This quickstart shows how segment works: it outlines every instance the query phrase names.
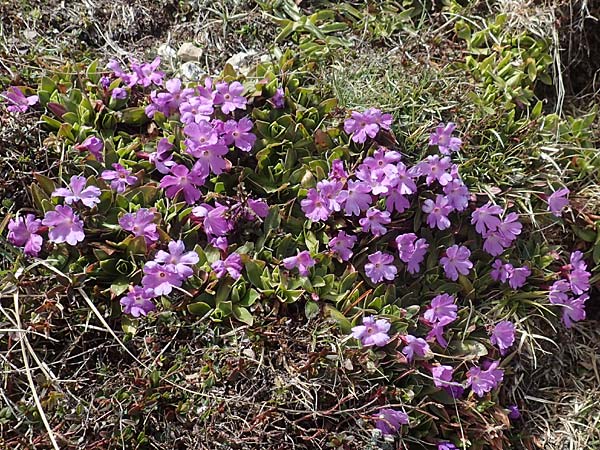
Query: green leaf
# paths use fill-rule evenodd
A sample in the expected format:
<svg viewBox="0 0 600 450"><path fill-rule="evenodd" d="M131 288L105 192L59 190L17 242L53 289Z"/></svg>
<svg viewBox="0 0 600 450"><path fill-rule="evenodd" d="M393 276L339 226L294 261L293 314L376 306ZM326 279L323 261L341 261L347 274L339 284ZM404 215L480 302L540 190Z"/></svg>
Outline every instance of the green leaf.
<svg viewBox="0 0 600 450"><path fill-rule="evenodd" d="M245 264L246 273L247 277L251 284L259 289L263 289L265 288L261 278L264 268L265 264L263 261L255 260L248 260Z"/></svg>
<svg viewBox="0 0 600 450"><path fill-rule="evenodd" d="M346 334L350 333L352 326L351 322L339 311L332 306L327 304L323 306L325 315L332 318L338 325L343 333Z"/></svg>
<svg viewBox="0 0 600 450"><path fill-rule="evenodd" d="M320 310L319 305L317 302L312 301L308 301L305 305L305 315L308 320L310 320L318 316Z"/></svg>
<svg viewBox="0 0 600 450"><path fill-rule="evenodd" d="M145 109L141 107L130 107L132 108L127 108L121 111L120 121L123 123L136 126L139 126L149 122L150 120L145 113Z"/></svg>
<svg viewBox="0 0 600 450"><path fill-rule="evenodd" d="M129 280L125 279L120 279L111 284L110 291L115 297L117 297L121 295L127 291L129 287Z"/></svg>
<svg viewBox="0 0 600 450"><path fill-rule="evenodd" d="M254 321L252 314L246 308L237 306L234 306L232 310L233 316L238 320L248 325L253 325Z"/></svg>
<svg viewBox="0 0 600 450"><path fill-rule="evenodd" d="M122 330L126 333L133 335L135 335L137 331L138 320L132 319L127 316L122 316L121 324Z"/></svg>
<svg viewBox="0 0 600 450"><path fill-rule="evenodd" d="M204 302L194 302L196 303L189 304L187 307L188 311L192 314L203 317L208 315L212 312L213 308L211 306Z"/></svg>
<svg viewBox="0 0 600 450"><path fill-rule="evenodd" d="M463 355L465 354L479 357L488 355L488 351L485 345L477 341L473 340L465 340L458 343L455 348L458 350L459 354Z"/></svg>
<svg viewBox="0 0 600 450"><path fill-rule="evenodd" d="M281 221L281 219L278 206L271 206L269 210L268 214L264 221L264 230L265 234L272 230L279 228Z"/></svg>
<svg viewBox="0 0 600 450"><path fill-rule="evenodd" d="M46 194L49 196L56 190L56 185L53 180L45 176L38 173L34 173L34 177Z"/></svg>

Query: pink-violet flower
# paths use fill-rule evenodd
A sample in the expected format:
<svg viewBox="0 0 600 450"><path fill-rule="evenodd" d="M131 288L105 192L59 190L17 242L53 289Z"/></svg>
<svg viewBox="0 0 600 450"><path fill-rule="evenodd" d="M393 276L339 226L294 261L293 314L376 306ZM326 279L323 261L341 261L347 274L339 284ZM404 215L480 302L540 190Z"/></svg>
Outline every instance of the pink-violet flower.
<svg viewBox="0 0 600 450"><path fill-rule="evenodd" d="M309 252L305 250L300 252L295 256L289 257L282 260L283 264L286 269L291 270L294 268L297 268L301 276L308 276L310 267L314 266L316 262L311 256Z"/></svg>
<svg viewBox="0 0 600 450"><path fill-rule="evenodd" d="M340 259L345 262L349 260L352 257L353 253L352 249L355 244L357 240L356 236L347 234L345 231L340 231L337 236L330 240L328 244L329 249Z"/></svg>
<svg viewBox="0 0 600 450"><path fill-rule="evenodd" d="M316 189L312 188L307 192L307 197L300 202L302 210L307 218L314 222L324 221L328 219L331 214L331 212L328 207L329 203Z"/></svg>
<svg viewBox="0 0 600 450"><path fill-rule="evenodd" d="M137 318L141 316L145 316L150 312L156 310L156 306L151 300L155 295L153 290L148 288L145 289L139 286L131 287L128 294L120 299L120 303L123 308L123 312Z"/></svg>
<svg viewBox="0 0 600 450"><path fill-rule="evenodd" d="M180 240L174 240L169 242L168 247L168 252L160 250L156 253L154 260L155 262L163 264L172 265L179 276L185 279L193 275L193 271L192 267L199 262L199 255L194 251L185 252L185 244Z"/></svg>
<svg viewBox="0 0 600 450"><path fill-rule="evenodd" d="M582 294L590 289L590 273L587 269L587 265L583 259L583 254L579 251L575 251L570 256L570 263L571 269L568 275L568 277L571 289L574 294L578 295Z"/></svg>
<svg viewBox="0 0 600 450"><path fill-rule="evenodd" d="M444 230L452 226L448 216L452 211L454 209L449 204L448 199L444 196L438 194L436 197L435 202L429 198L425 200L422 207L423 212L427 213L427 223L430 228L437 228L440 230Z"/></svg>
<svg viewBox="0 0 600 450"><path fill-rule="evenodd" d="M469 258L471 254L470 250L464 246L453 245L446 250L446 255L439 260L444 269L446 276L450 279L454 281L458 280L459 274L468 275L473 265Z"/></svg>
<svg viewBox="0 0 600 450"><path fill-rule="evenodd" d="M180 287L183 281L182 277L178 274L174 265L166 264L168 265L161 264L155 261L147 261L143 268L142 287L145 289L151 288L156 296L169 295L174 287Z"/></svg>
<svg viewBox="0 0 600 450"><path fill-rule="evenodd" d="M8 241L12 244L19 247L24 247L24 254L30 256L37 256L41 249L43 242L43 238L37 233L41 226L41 220L36 218L33 214L28 214L24 217L16 217L15 219L11 219L8 224Z"/></svg>
<svg viewBox="0 0 600 450"><path fill-rule="evenodd" d="M205 233L210 236L225 236L232 229L232 225L227 218L228 212L228 207L217 203L215 207L204 203L192 209L192 215L197 218L202 220Z"/></svg>
<svg viewBox="0 0 600 450"><path fill-rule="evenodd" d="M182 192L185 200L187 204L193 204L201 197L201 193L198 187L203 186L208 174L207 172L202 172L202 168L195 165L191 171L183 164L177 164L171 168L169 175L164 176L160 182L160 187L165 189L165 194L170 198L175 198L179 192Z"/></svg>
<svg viewBox="0 0 600 450"><path fill-rule="evenodd" d="M380 236L384 235L387 231L384 225L391 223L390 213L387 211L381 211L375 208L376 207L372 207L367 210L365 218L361 218L359 222L364 232L369 232L375 236Z"/></svg>
<svg viewBox="0 0 600 450"><path fill-rule="evenodd" d="M85 177L79 176L71 176L69 187L65 188L58 188L52 193L52 197L63 197L66 204L70 205L80 200L85 207L92 208L100 202L99 196L102 194L100 190L97 186L90 186L86 187L87 181Z"/></svg>
<svg viewBox="0 0 600 450"><path fill-rule="evenodd" d="M228 274L234 279L236 280L241 277L242 265L242 261L240 255L237 253L232 253L224 260L218 260L214 262L211 266L215 273L218 278L221 278Z"/></svg>
<svg viewBox="0 0 600 450"><path fill-rule="evenodd" d="M500 351L501 355L504 355L509 348L514 344L515 338L515 327L513 323L509 321L502 321L495 325L491 333L490 337L490 341L493 345L497 346Z"/></svg>
<svg viewBox="0 0 600 450"><path fill-rule="evenodd" d="M392 118L391 114L383 114L379 109L371 108L362 113L353 111L350 118L346 119L344 123L344 130L347 134L351 134L353 142L364 143L368 137L372 139L375 138L380 129L380 128L389 130L391 126Z"/></svg>
<svg viewBox="0 0 600 450"><path fill-rule="evenodd" d="M115 170L104 170L101 175L101 178L107 181L110 181L110 187L118 193L124 193L128 186L135 185L137 181L136 177L132 175L130 170L124 168L121 164L113 163L112 166Z"/></svg>
<svg viewBox="0 0 600 450"><path fill-rule="evenodd" d="M454 321L457 317L457 311L458 307L455 303L456 300L454 296L445 293L435 296L432 300L430 306L425 312L423 316L424 319L431 324L438 322L446 325Z"/></svg>
<svg viewBox="0 0 600 450"><path fill-rule="evenodd" d="M451 136L456 127L455 123L450 122L445 125L443 124L438 125L435 130L430 136L429 143L430 146L437 145L440 152L445 155L448 155L459 150L462 143L462 139Z"/></svg>
<svg viewBox="0 0 600 450"><path fill-rule="evenodd" d="M256 141L256 135L251 132L253 126L253 122L245 116L238 121L228 120L224 125L223 130L225 134L225 141L227 145L234 144L236 147L245 152L250 152Z"/></svg>
<svg viewBox="0 0 600 450"><path fill-rule="evenodd" d="M555 217L560 217L564 208L569 205L569 201L568 196L570 194L570 190L567 188L563 188L553 193L549 196L547 200L548 205L548 209Z"/></svg>
<svg viewBox="0 0 600 450"><path fill-rule="evenodd" d="M406 343L406 346L402 349L402 353L406 356L409 362L413 360L415 356L424 357L431 353L429 345L424 339L420 338L411 335L407 335L402 338Z"/></svg>
<svg viewBox="0 0 600 450"><path fill-rule="evenodd" d="M381 408L378 413L372 416L376 427L384 435L392 435L396 434L402 425L409 425L409 419L406 413L392 409L386 408Z"/></svg>
<svg viewBox="0 0 600 450"><path fill-rule="evenodd" d="M394 280L397 274L397 269L393 264L394 257L390 254L378 251L368 256L369 263L365 264L365 273L373 283L379 283L385 279L390 281Z"/></svg>
<svg viewBox="0 0 600 450"><path fill-rule="evenodd" d="M504 373L502 369L498 369L499 361L495 361L485 370L479 367L472 367L467 373L467 387L470 386L473 391L477 396L482 397L488 392L495 388L502 382Z"/></svg>
<svg viewBox="0 0 600 450"><path fill-rule="evenodd" d="M454 178L450 171L452 167L451 161L449 157L444 157L440 158L439 155L430 155L424 160L417 164L416 169L420 176L426 176L426 184L430 185L436 180L441 186L445 186L453 180Z"/></svg>
<svg viewBox="0 0 600 450"><path fill-rule="evenodd" d="M142 208L134 213L128 213L122 216L119 220L119 224L123 229L132 233L136 237L144 237L147 244L157 241L160 238L157 230L157 226L154 222L155 218L154 212L146 208Z"/></svg>
<svg viewBox="0 0 600 450"><path fill-rule="evenodd" d="M352 328L352 336L356 339L360 341L362 345L366 347L374 345L380 347L384 346L390 341L389 332L391 325L387 319L381 319L375 320L373 316L368 316L363 318L363 324Z"/></svg>
<svg viewBox="0 0 600 450"><path fill-rule="evenodd" d="M7 109L9 112L16 113L23 113L27 111L29 107L38 103L39 99L38 95L25 96L19 87L11 86L4 92L0 95L6 100L8 104Z"/></svg>
<svg viewBox="0 0 600 450"><path fill-rule="evenodd" d="M421 263L424 259L426 253L429 246L425 239L421 238L417 239L417 236L413 233L406 233L396 237L395 241L398 248L400 259L407 264L407 269L409 273L414 274L419 272Z"/></svg>
<svg viewBox="0 0 600 450"><path fill-rule="evenodd" d="M216 84L215 104L221 105L221 109L224 114L229 114L237 109L246 109L247 99L241 95L245 89L239 81L235 81L230 84L223 82Z"/></svg>
<svg viewBox="0 0 600 450"><path fill-rule="evenodd" d="M471 224L475 224L476 231L482 235L484 235L488 232L497 230L501 222L499 217L502 213L502 208L496 205L492 205L490 202L476 209L472 214Z"/></svg>
<svg viewBox="0 0 600 450"><path fill-rule="evenodd" d="M348 183L347 190L341 191L338 197L339 204L343 204L344 211L346 216L354 215L359 216L361 212L367 210L371 204L372 200L370 193L371 189L368 184L360 181L354 181L350 180Z"/></svg>
<svg viewBox="0 0 600 450"><path fill-rule="evenodd" d="M84 240L85 236L83 228L83 221L74 212L70 206L62 205L57 205L54 211L47 211L41 224L48 226L49 230L48 234L50 242L59 243L65 242L73 246Z"/></svg>
<svg viewBox="0 0 600 450"><path fill-rule="evenodd" d="M157 145L156 152L149 154L149 160L156 168L160 173L164 174L168 174L172 167L176 165L176 161L173 161L171 152L173 145L167 138L161 138Z"/></svg>
<svg viewBox="0 0 600 450"><path fill-rule="evenodd" d="M99 138L95 136L88 136L82 143L75 146L74 148L80 151L85 150L89 151L95 158L98 162L103 162L103 150L104 146L103 141Z"/></svg>

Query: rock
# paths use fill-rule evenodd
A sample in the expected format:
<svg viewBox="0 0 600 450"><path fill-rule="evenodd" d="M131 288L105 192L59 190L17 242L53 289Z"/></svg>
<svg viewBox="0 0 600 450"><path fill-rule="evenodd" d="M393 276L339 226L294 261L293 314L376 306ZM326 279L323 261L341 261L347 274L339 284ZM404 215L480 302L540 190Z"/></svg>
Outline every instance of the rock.
<svg viewBox="0 0 600 450"><path fill-rule="evenodd" d="M203 54L202 48L198 47L193 44L188 42L189 43L183 43L180 47L177 53L178 58L183 62L194 61L199 61Z"/></svg>
<svg viewBox="0 0 600 450"><path fill-rule="evenodd" d="M254 50L250 50L247 52L240 52L233 55L226 61L226 64L230 64L233 68L240 71L245 72L248 67L248 64L253 56L257 55L257 52Z"/></svg>
<svg viewBox="0 0 600 450"><path fill-rule="evenodd" d="M201 79L206 73L201 67L196 64L192 62L187 62L182 64L180 68L180 73L183 78L189 81L200 81Z"/></svg>
<svg viewBox="0 0 600 450"><path fill-rule="evenodd" d="M164 44L160 45L158 49L157 50L158 55L162 58L166 60L172 60L176 58L177 57L177 53L175 49L165 42Z"/></svg>

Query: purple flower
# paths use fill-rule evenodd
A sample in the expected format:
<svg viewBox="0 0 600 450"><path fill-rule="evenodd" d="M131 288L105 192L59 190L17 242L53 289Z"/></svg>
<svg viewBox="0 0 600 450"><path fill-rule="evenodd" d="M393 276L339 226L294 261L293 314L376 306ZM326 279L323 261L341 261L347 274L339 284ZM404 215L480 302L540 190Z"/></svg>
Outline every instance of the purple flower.
<svg viewBox="0 0 600 450"><path fill-rule="evenodd" d="M249 198L247 201L248 206L253 213L259 218L263 219L267 216L269 211L269 207L267 203L263 200L255 200Z"/></svg>
<svg viewBox="0 0 600 450"><path fill-rule="evenodd" d="M143 268L144 275L142 278L142 287L146 289L151 288L156 296L167 295L171 293L173 287L180 287L183 281L182 277L177 272L174 265L164 265L154 261L147 261Z"/></svg>
<svg viewBox="0 0 600 450"><path fill-rule="evenodd" d="M153 164L159 172L163 174L167 174L170 172L170 168L177 164L172 159L172 155L170 152L173 146L167 138L162 138L157 144L157 150L149 155L149 161Z"/></svg>
<svg viewBox="0 0 600 450"><path fill-rule="evenodd" d="M467 373L467 386L470 386L474 393L480 397L482 397L488 392L495 388L502 382L504 373L502 369L498 369L499 361L493 361L487 370L484 370L478 367L471 368Z"/></svg>
<svg viewBox="0 0 600 450"><path fill-rule="evenodd" d="M309 276L309 268L315 265L316 261L312 258L309 252L305 250L300 252L295 256L289 257L282 260L283 265L286 269L291 270L294 268L298 268L299 274L302 276Z"/></svg>
<svg viewBox="0 0 600 450"><path fill-rule="evenodd" d="M569 281L572 292L577 295L582 294L590 289L590 273L587 269L587 265L583 260L583 254L579 251L575 251L570 256L570 262L571 270L568 276Z"/></svg>
<svg viewBox="0 0 600 450"><path fill-rule="evenodd" d="M515 336L515 327L513 323L509 321L502 321L496 324L490 336L490 342L499 348L501 355L505 354L507 349L508 349L514 344Z"/></svg>
<svg viewBox="0 0 600 450"><path fill-rule="evenodd" d="M80 151L85 150L89 151L93 155L97 161L102 162L103 160L103 155L102 150L103 152L104 145L102 140L95 136L88 136L82 143L75 146L74 148Z"/></svg>
<svg viewBox="0 0 600 450"><path fill-rule="evenodd" d="M156 307L151 300L155 295L153 290L149 288L145 289L139 286L131 287L129 293L119 301L123 308L123 312L136 318L141 316L145 316L150 312L156 310Z"/></svg>
<svg viewBox="0 0 600 450"><path fill-rule="evenodd" d="M392 435L398 432L402 424L408 425L409 421L408 415L404 412L386 408L381 408L378 413L373 416L376 428L380 430L383 435Z"/></svg>
<svg viewBox="0 0 600 450"><path fill-rule="evenodd" d="M37 256L41 249L43 242L43 238L37 233L42 223L40 219L36 219L33 214L28 214L24 217L16 217L16 219L11 219L8 224L8 241L12 244L19 247L24 247L24 254L30 256Z"/></svg>
<svg viewBox="0 0 600 450"><path fill-rule="evenodd" d="M563 188L553 193L549 196L547 200L548 205L548 209L555 217L560 217L564 208L569 205L568 195L570 194L569 189Z"/></svg>
<svg viewBox="0 0 600 450"><path fill-rule="evenodd" d="M526 266L519 268L514 268L509 264L507 268L507 275L509 286L514 289L518 289L525 285L527 279L531 274L531 270Z"/></svg>
<svg viewBox="0 0 600 450"><path fill-rule="evenodd" d="M107 68L113 72L115 76L119 78L129 87L133 86L137 83L138 79L137 74L129 74L124 71L119 63L115 59L111 59L107 65Z"/></svg>
<svg viewBox="0 0 600 450"><path fill-rule="evenodd" d="M483 246L484 251L493 256L498 256L502 254L506 248L510 246L511 242L506 239L497 231L486 231L483 235L485 238Z"/></svg>
<svg viewBox="0 0 600 450"><path fill-rule="evenodd" d="M434 132L430 135L429 144L430 146L437 145L440 152L445 155L448 155L459 150L462 143L462 139L450 136L457 126L454 123L450 122L446 125L442 124L438 125Z"/></svg>
<svg viewBox="0 0 600 450"><path fill-rule="evenodd" d="M383 114L379 109L371 108L362 113L353 111L350 118L346 119L344 123L344 131L348 134L352 134L352 141L359 143L364 143L368 137L373 139L375 138L380 128L389 130L391 126L392 118L391 114Z"/></svg>
<svg viewBox="0 0 600 450"><path fill-rule="evenodd" d="M373 316L368 316L363 318L363 324L352 328L352 335L355 339L360 340L361 344L366 347L374 345L380 347L384 346L390 341L389 332L391 325L387 319L381 319L375 320Z"/></svg>
<svg viewBox="0 0 600 450"><path fill-rule="evenodd" d="M147 244L157 241L159 237L156 224L154 222L155 217L153 211L145 208L142 208L134 213L128 213L122 216L119 220L119 224L124 230L129 231L135 236L138 237L143 236Z"/></svg>
<svg viewBox="0 0 600 450"><path fill-rule="evenodd" d="M344 183L348 180L348 175L344 168L344 162L339 159L335 159L331 164L331 169L329 173L329 179L335 181L339 181Z"/></svg>
<svg viewBox="0 0 600 450"><path fill-rule="evenodd" d="M341 211L341 205L338 200L338 198L343 186L343 183L338 181L323 180L317 183L317 189L321 197L327 202L327 206L329 210L334 211Z"/></svg>
<svg viewBox="0 0 600 450"><path fill-rule="evenodd" d="M453 245L446 250L446 256L441 258L440 261L447 277L454 281L458 280L459 274L468 275L470 270L473 266L472 262L469 259L471 252L467 247L463 246Z"/></svg>
<svg viewBox="0 0 600 450"><path fill-rule="evenodd" d="M379 283L385 279L391 281L395 279L397 273L397 269L393 264L394 256L384 252L378 251L368 256L369 263L365 264L365 273L373 283Z"/></svg>
<svg viewBox="0 0 600 450"><path fill-rule="evenodd" d="M331 213L328 207L328 201L322 197L316 189L312 188L308 191L306 199L301 200L301 208L307 218L314 222L324 221L328 219Z"/></svg>
<svg viewBox="0 0 600 450"><path fill-rule="evenodd" d="M117 99L126 99L128 95L127 90L123 88L118 87L113 89L111 93L111 97Z"/></svg>
<svg viewBox="0 0 600 450"><path fill-rule="evenodd" d="M448 347L448 343L444 336L444 328L446 324L439 322L435 322L432 326L430 331L426 337L428 341L434 339L438 342L438 344L444 348Z"/></svg>
<svg viewBox="0 0 600 450"><path fill-rule="evenodd" d="M384 235L387 231L384 225L391 223L390 213L386 211L380 211L374 207L370 207L366 213L366 217L359 220L359 224L361 225L364 232L370 232L375 236L379 236Z"/></svg>
<svg viewBox="0 0 600 450"><path fill-rule="evenodd" d="M403 195L394 187L390 189L386 195L386 201L385 205L387 211L392 212L397 211L398 213L402 213L410 207L410 203L407 198Z"/></svg>
<svg viewBox="0 0 600 450"><path fill-rule="evenodd" d="M501 222L500 218L498 216L502 214L502 210L499 206L488 203L476 209L472 214L471 224L475 224L476 231L482 235L484 235L488 232L497 230Z"/></svg>
<svg viewBox="0 0 600 450"><path fill-rule="evenodd" d="M226 252L228 248L228 242L226 237L222 236L218 237L215 237L209 238L209 244L218 249L224 252Z"/></svg>
<svg viewBox="0 0 600 450"><path fill-rule="evenodd" d="M341 191L338 197L339 203L344 205L345 216L349 216L353 215L360 216L361 211L364 211L368 209L372 201L371 195L369 194L371 190L370 186L366 183L359 181L348 181L347 190Z"/></svg>
<svg viewBox="0 0 600 450"><path fill-rule="evenodd" d="M180 119L183 124L190 125L194 123L208 122L214 110L212 97L207 98L203 96L191 96L179 104Z"/></svg>
<svg viewBox="0 0 600 450"><path fill-rule="evenodd" d="M426 177L426 184L429 185L436 181L442 186L444 186L451 182L454 178L448 171L452 167L450 157L444 157L440 158L439 155L430 155L423 161L417 164L416 169L419 174Z"/></svg>
<svg viewBox="0 0 600 450"><path fill-rule="evenodd" d="M458 450L458 449L453 443L449 442L441 442L437 444L439 445L438 446L437 450Z"/></svg>
<svg viewBox="0 0 600 450"><path fill-rule="evenodd" d="M219 140L219 134L215 127L211 123L206 120L201 120L197 123L190 123L184 127L184 134L189 137L189 142L188 147L198 147L202 148L206 146L218 144Z"/></svg>
<svg viewBox="0 0 600 450"><path fill-rule="evenodd" d="M131 64L131 68L137 79L137 83L144 87L148 87L152 84L158 85L162 85L164 73L158 70L161 61L160 57L156 57L151 63L146 63L138 64L134 62Z"/></svg>
<svg viewBox="0 0 600 450"><path fill-rule="evenodd" d="M469 199L469 193L468 189L463 182L459 179L454 179L445 186L444 186L443 190L446 195L447 200L449 205L458 211L462 211L466 209L468 205Z"/></svg>
<svg viewBox="0 0 600 450"><path fill-rule="evenodd" d="M497 231L506 242L507 242L509 246L511 242L515 240L522 230L522 224L518 220L518 215L513 212L508 214L504 220L498 225Z"/></svg>
<svg viewBox="0 0 600 450"><path fill-rule="evenodd" d="M508 265L512 271L513 266L509 264L504 264L500 259L496 259L492 265L491 277L496 281L500 281L505 282L508 280Z"/></svg>
<svg viewBox="0 0 600 450"><path fill-rule="evenodd" d="M172 167L169 175L164 176L160 182L160 187L165 189L165 194L170 198L175 198L179 192L183 192L184 198L187 204L194 204L201 196L201 191L196 187L203 186L208 175L207 171L203 173L200 167L194 166L191 172L184 164L179 164Z"/></svg>
<svg viewBox="0 0 600 450"><path fill-rule="evenodd" d="M234 279L236 280L241 277L242 265L242 261L240 255L237 253L232 253L224 260L218 260L214 262L211 266L215 273L218 278L221 278L228 274Z"/></svg>
<svg viewBox="0 0 600 450"><path fill-rule="evenodd" d="M427 223L430 228L437 228L440 230L444 230L450 227L451 223L447 216L451 213L453 208L449 204L448 199L444 196L437 194L435 201L428 199L425 200L422 207L423 212L427 213Z"/></svg>
<svg viewBox="0 0 600 450"><path fill-rule="evenodd" d="M72 176L70 180L70 184L68 188L58 188L52 193L52 197L64 197L65 204L69 204L79 201L85 206L92 209L96 204L100 203L99 197L101 193L100 189L94 186L85 187L87 182L84 176Z"/></svg>
<svg viewBox="0 0 600 450"><path fill-rule="evenodd" d="M121 164L113 163L112 166L115 170L104 170L101 175L101 178L108 181L111 181L110 185L112 189L119 193L123 193L127 188L127 186L132 186L137 182L137 178L131 174L130 170L124 168Z"/></svg>
<svg viewBox="0 0 600 450"><path fill-rule="evenodd" d="M450 366L442 365L434 366L431 368L434 384L437 387L442 388L455 398L461 397L465 389L457 383L452 381L454 369Z"/></svg>
<svg viewBox="0 0 600 450"><path fill-rule="evenodd" d="M518 420L521 416L519 409L517 405L512 405L508 406L508 412L509 410L508 417L512 420Z"/></svg>
<svg viewBox="0 0 600 450"><path fill-rule="evenodd" d="M202 171L211 172L217 175L223 172L227 167L227 160L222 157L229 152L229 148L220 141L216 144L199 147L188 147L187 152L196 158L195 166L199 166Z"/></svg>
<svg viewBox="0 0 600 450"><path fill-rule="evenodd" d="M103 90L107 90L111 84L110 79L108 76L102 76L99 81L99 83Z"/></svg>
<svg viewBox="0 0 600 450"><path fill-rule="evenodd" d="M285 99L283 90L284 89L279 87L275 90L275 94L269 99L269 101L275 108L280 109L285 107Z"/></svg>
<svg viewBox="0 0 600 450"><path fill-rule="evenodd" d="M420 268L420 264L423 260L429 245L424 238L417 239L417 236L413 233L407 233L398 236L395 240L399 251L399 257L403 262L407 263L407 270L412 274L419 272Z"/></svg>
<svg viewBox="0 0 600 450"><path fill-rule="evenodd" d="M216 84L216 89L215 104L221 105L221 109L224 114L229 114L237 109L246 109L247 99L241 95L243 93L244 89L243 85L237 81L235 81L230 84L223 82Z"/></svg>
<svg viewBox="0 0 600 450"><path fill-rule="evenodd" d="M550 303L562 305L569 301L569 297L567 293L570 289L569 283L565 280L557 280L550 286L549 293L549 299Z"/></svg>
<svg viewBox="0 0 600 450"><path fill-rule="evenodd" d="M355 244L357 240L357 237L353 235L349 235L344 231L340 231L337 236L330 240L328 244L329 249L340 259L345 262L349 260L352 257L353 253L352 249Z"/></svg>
<svg viewBox="0 0 600 450"><path fill-rule="evenodd" d="M435 296L432 300L431 304L423 316L424 319L431 324L438 322L444 325L446 325L454 321L457 317L457 311L458 307L455 303L455 297L446 293Z"/></svg>
<svg viewBox="0 0 600 450"><path fill-rule="evenodd" d="M173 266L176 272L181 278L186 279L193 275L193 269L189 266L193 266L199 262L198 254L194 251L185 252L185 246L182 240L175 240L168 243L168 252L160 250L156 253L154 261L160 263Z"/></svg>
<svg viewBox="0 0 600 450"><path fill-rule="evenodd" d="M205 233L212 236L225 236L233 227L227 219L228 208L224 205L216 204L217 206L213 207L205 203L192 209L192 215L203 220L203 225Z"/></svg>
<svg viewBox="0 0 600 450"><path fill-rule="evenodd" d="M8 104L7 109L9 112L16 113L23 113L27 111L29 107L37 103L38 103L39 99L37 95L34 95L26 97L20 89L14 86L10 86L7 91L3 92L1 96L6 100Z"/></svg>
<svg viewBox="0 0 600 450"><path fill-rule="evenodd" d="M228 120L225 124L223 129L225 133L225 140L228 145L234 144L236 147L245 152L250 152L256 140L256 135L250 132L253 127L253 122L245 116L238 121L232 120Z"/></svg>
<svg viewBox="0 0 600 450"><path fill-rule="evenodd" d="M412 361L415 355L419 357L424 357L431 352L429 345L424 339L420 338L411 335L407 335L402 338L406 341L406 345L402 350L402 354L406 355L408 362Z"/></svg>
<svg viewBox="0 0 600 450"><path fill-rule="evenodd" d="M60 243L66 242L70 245L74 245L84 240L85 236L83 228L83 222L73 211L71 207L64 205L57 205L54 211L47 211L41 223L49 227L49 242Z"/></svg>
<svg viewBox="0 0 600 450"><path fill-rule="evenodd" d="M576 298L569 297L565 303L563 303L563 312L562 319L564 323L567 328L571 328L575 322L583 320L586 318L585 303L589 298L589 295L584 294Z"/></svg>

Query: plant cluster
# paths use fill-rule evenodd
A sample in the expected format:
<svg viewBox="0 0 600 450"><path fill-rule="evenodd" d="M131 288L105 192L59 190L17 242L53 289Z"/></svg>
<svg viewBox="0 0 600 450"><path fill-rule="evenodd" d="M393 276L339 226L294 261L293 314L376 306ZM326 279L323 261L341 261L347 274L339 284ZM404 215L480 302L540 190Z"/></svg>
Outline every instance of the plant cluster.
<svg viewBox="0 0 600 450"><path fill-rule="evenodd" d="M24 211L8 221L8 239L28 256L40 258L69 276L72 285L85 289L103 311L115 315L122 310L124 330L135 331L136 321L158 310L170 310L219 323L229 316L253 327L266 315L284 315L289 304L300 303L308 320L323 315L335 320L349 347L363 346L365 371L387 377L370 419L380 435L390 440L399 435L416 448L501 448L509 418L518 419L517 405L504 405L496 390L510 370L517 340L519 311L531 307L525 301L531 293L547 292L546 314L561 313L566 326L584 318L590 276L582 253L553 253L519 240L524 231L517 212L470 192L453 157L464 145L453 123L440 124L429 136L427 156L413 164L410 158L421 149L400 148L391 129L395 118L375 108L348 112L335 110L335 99L324 99L296 72L289 72L294 63L288 51L277 63L261 63L247 79L226 67L221 77L187 84L160 71L160 59L147 63L132 61L127 69L112 60L104 72L94 63L75 77L67 74L41 80L36 96L28 96L18 87L11 87L3 97L12 112L25 111L40 101L43 125L53 132L49 140L63 151L63 163L56 177L36 176L38 183L31 188L35 211ZM559 218L568 204L568 189L550 193L547 212Z"/></svg>

